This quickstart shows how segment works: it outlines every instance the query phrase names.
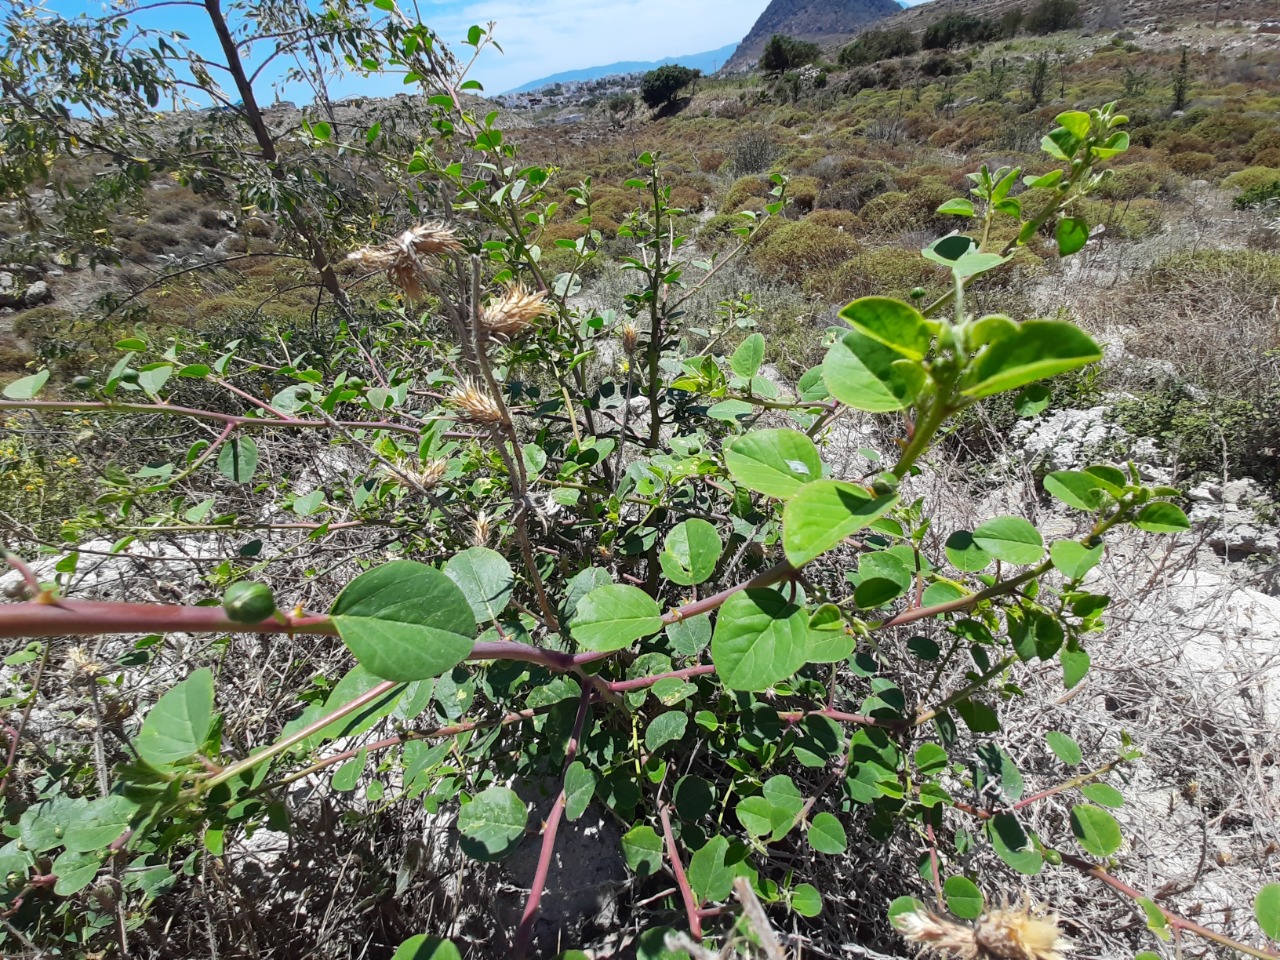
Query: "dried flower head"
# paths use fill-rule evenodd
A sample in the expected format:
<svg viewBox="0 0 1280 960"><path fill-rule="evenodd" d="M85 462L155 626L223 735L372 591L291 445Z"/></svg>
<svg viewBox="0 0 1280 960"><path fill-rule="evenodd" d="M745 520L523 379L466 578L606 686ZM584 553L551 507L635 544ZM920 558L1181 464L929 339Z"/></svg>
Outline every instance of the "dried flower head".
<svg viewBox="0 0 1280 960"><path fill-rule="evenodd" d="M464 419L480 424L493 425L503 422L503 412L496 400L474 380L463 379L449 392L449 399L457 408Z"/></svg>
<svg viewBox="0 0 1280 960"><path fill-rule="evenodd" d="M897 915L893 921L900 934L921 953L956 960L1064 960L1072 945L1059 931L1057 915L1035 906L1025 895L1021 905L1011 907L1007 901L999 908L988 911L972 927L938 916L923 908Z"/></svg>
<svg viewBox="0 0 1280 960"><path fill-rule="evenodd" d="M445 476L448 470L448 460L434 459L425 462L420 469L409 473L421 487L430 490L438 486Z"/></svg>
<svg viewBox="0 0 1280 960"><path fill-rule="evenodd" d="M624 351L629 355L634 354L637 348L639 335L638 330L634 323L628 321L622 324L619 331Z"/></svg>
<svg viewBox="0 0 1280 960"><path fill-rule="evenodd" d="M92 654L83 647L77 646L69 650L65 666L65 670L72 682L93 680L105 673L106 669L103 664L93 659Z"/></svg>
<svg viewBox="0 0 1280 960"><path fill-rule="evenodd" d="M486 511L480 511L473 520L473 539L475 546L487 546L492 535L492 518Z"/></svg>
<svg viewBox="0 0 1280 960"><path fill-rule="evenodd" d="M513 338L525 330L532 324L550 313L550 308L545 299L545 293L541 291L531 292L518 282L508 285L502 296L493 301L482 313L480 319L481 326L488 334Z"/></svg>
<svg viewBox="0 0 1280 960"><path fill-rule="evenodd" d="M463 247L452 231L440 224L424 224L406 231L395 239L381 245L365 247L348 255L347 259L366 269L385 271L391 281L413 299L422 297L422 284L429 274L429 268L423 257L460 251Z"/></svg>

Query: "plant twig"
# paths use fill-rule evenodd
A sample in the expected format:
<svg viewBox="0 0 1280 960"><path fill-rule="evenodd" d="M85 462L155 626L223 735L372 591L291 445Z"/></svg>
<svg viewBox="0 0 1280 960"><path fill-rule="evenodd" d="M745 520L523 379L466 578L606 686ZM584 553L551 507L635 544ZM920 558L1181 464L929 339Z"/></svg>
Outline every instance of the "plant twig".
<svg viewBox="0 0 1280 960"><path fill-rule="evenodd" d="M702 939L702 932L697 900L691 889L680 858L671 824L668 803L659 797L658 810L664 835L667 857L683 901L691 935L699 943Z"/></svg>

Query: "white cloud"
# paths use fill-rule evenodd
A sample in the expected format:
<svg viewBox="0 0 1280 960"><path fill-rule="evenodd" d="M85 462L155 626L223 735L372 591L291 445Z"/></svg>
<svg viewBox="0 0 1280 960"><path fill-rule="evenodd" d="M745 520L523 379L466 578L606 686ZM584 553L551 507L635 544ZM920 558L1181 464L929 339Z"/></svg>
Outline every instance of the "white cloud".
<svg viewBox="0 0 1280 960"><path fill-rule="evenodd" d="M548 74L626 60L646 61L712 50L743 39L767 4L767 0L545 0L541 4L508 0L472 0L461 6L451 3L434 13L430 3L420 8L426 22L454 47L470 25L496 21L495 36L506 54L490 50L483 55L474 74L492 95Z"/></svg>

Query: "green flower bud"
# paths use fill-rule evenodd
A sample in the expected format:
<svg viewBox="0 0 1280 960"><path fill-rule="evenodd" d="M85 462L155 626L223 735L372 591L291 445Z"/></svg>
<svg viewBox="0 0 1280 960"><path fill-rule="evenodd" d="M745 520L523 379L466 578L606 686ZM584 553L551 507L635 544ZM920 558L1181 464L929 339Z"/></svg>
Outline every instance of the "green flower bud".
<svg viewBox="0 0 1280 960"><path fill-rule="evenodd" d="M258 623L272 616L277 610L272 590L264 584L252 582L239 582L230 586L224 594L223 608L230 620L239 623Z"/></svg>

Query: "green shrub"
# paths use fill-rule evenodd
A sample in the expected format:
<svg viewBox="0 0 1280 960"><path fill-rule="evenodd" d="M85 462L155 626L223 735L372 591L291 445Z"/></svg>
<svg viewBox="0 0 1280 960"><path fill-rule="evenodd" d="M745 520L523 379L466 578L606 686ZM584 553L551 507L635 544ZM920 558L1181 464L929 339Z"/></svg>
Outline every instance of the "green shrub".
<svg viewBox="0 0 1280 960"><path fill-rule="evenodd" d="M836 266L852 257L860 249L854 238L832 227L815 222L811 219L779 225L755 245L751 254L751 263L768 279L800 284L810 272Z"/></svg>
<svg viewBox="0 0 1280 960"><path fill-rule="evenodd" d="M1031 33L1044 34L1081 27L1083 20L1077 0L1042 0L1030 12L1025 20L1025 26Z"/></svg>
<svg viewBox="0 0 1280 960"><path fill-rule="evenodd" d="M930 25L924 32L921 43L923 49L946 49L964 44L988 42L999 38L1003 32L999 21L966 14L949 14L942 19Z"/></svg>
<svg viewBox="0 0 1280 960"><path fill-rule="evenodd" d="M1280 176L1268 183L1260 183L1245 190L1232 201L1237 209L1248 209L1265 205L1280 200Z"/></svg>
<svg viewBox="0 0 1280 960"><path fill-rule="evenodd" d="M1224 186L1245 191L1261 187L1266 187L1280 181L1280 168L1261 166L1253 166L1230 175L1223 182Z"/></svg>
<svg viewBox="0 0 1280 960"><path fill-rule="evenodd" d="M912 55L920 49L919 42L913 32L905 28L898 28L889 30L872 30L862 33L851 43L841 49L838 58L840 65L848 67L855 67L873 64L886 59Z"/></svg>
<svg viewBox="0 0 1280 960"><path fill-rule="evenodd" d="M753 175L749 175L738 179L733 183L720 206L720 213L732 213L745 209L750 199L762 199L769 196L772 186L767 178Z"/></svg>
<svg viewBox="0 0 1280 960"><path fill-rule="evenodd" d="M778 74L793 70L816 61L821 54L821 49L815 44L775 33L767 43L759 62L760 69L768 73Z"/></svg>

